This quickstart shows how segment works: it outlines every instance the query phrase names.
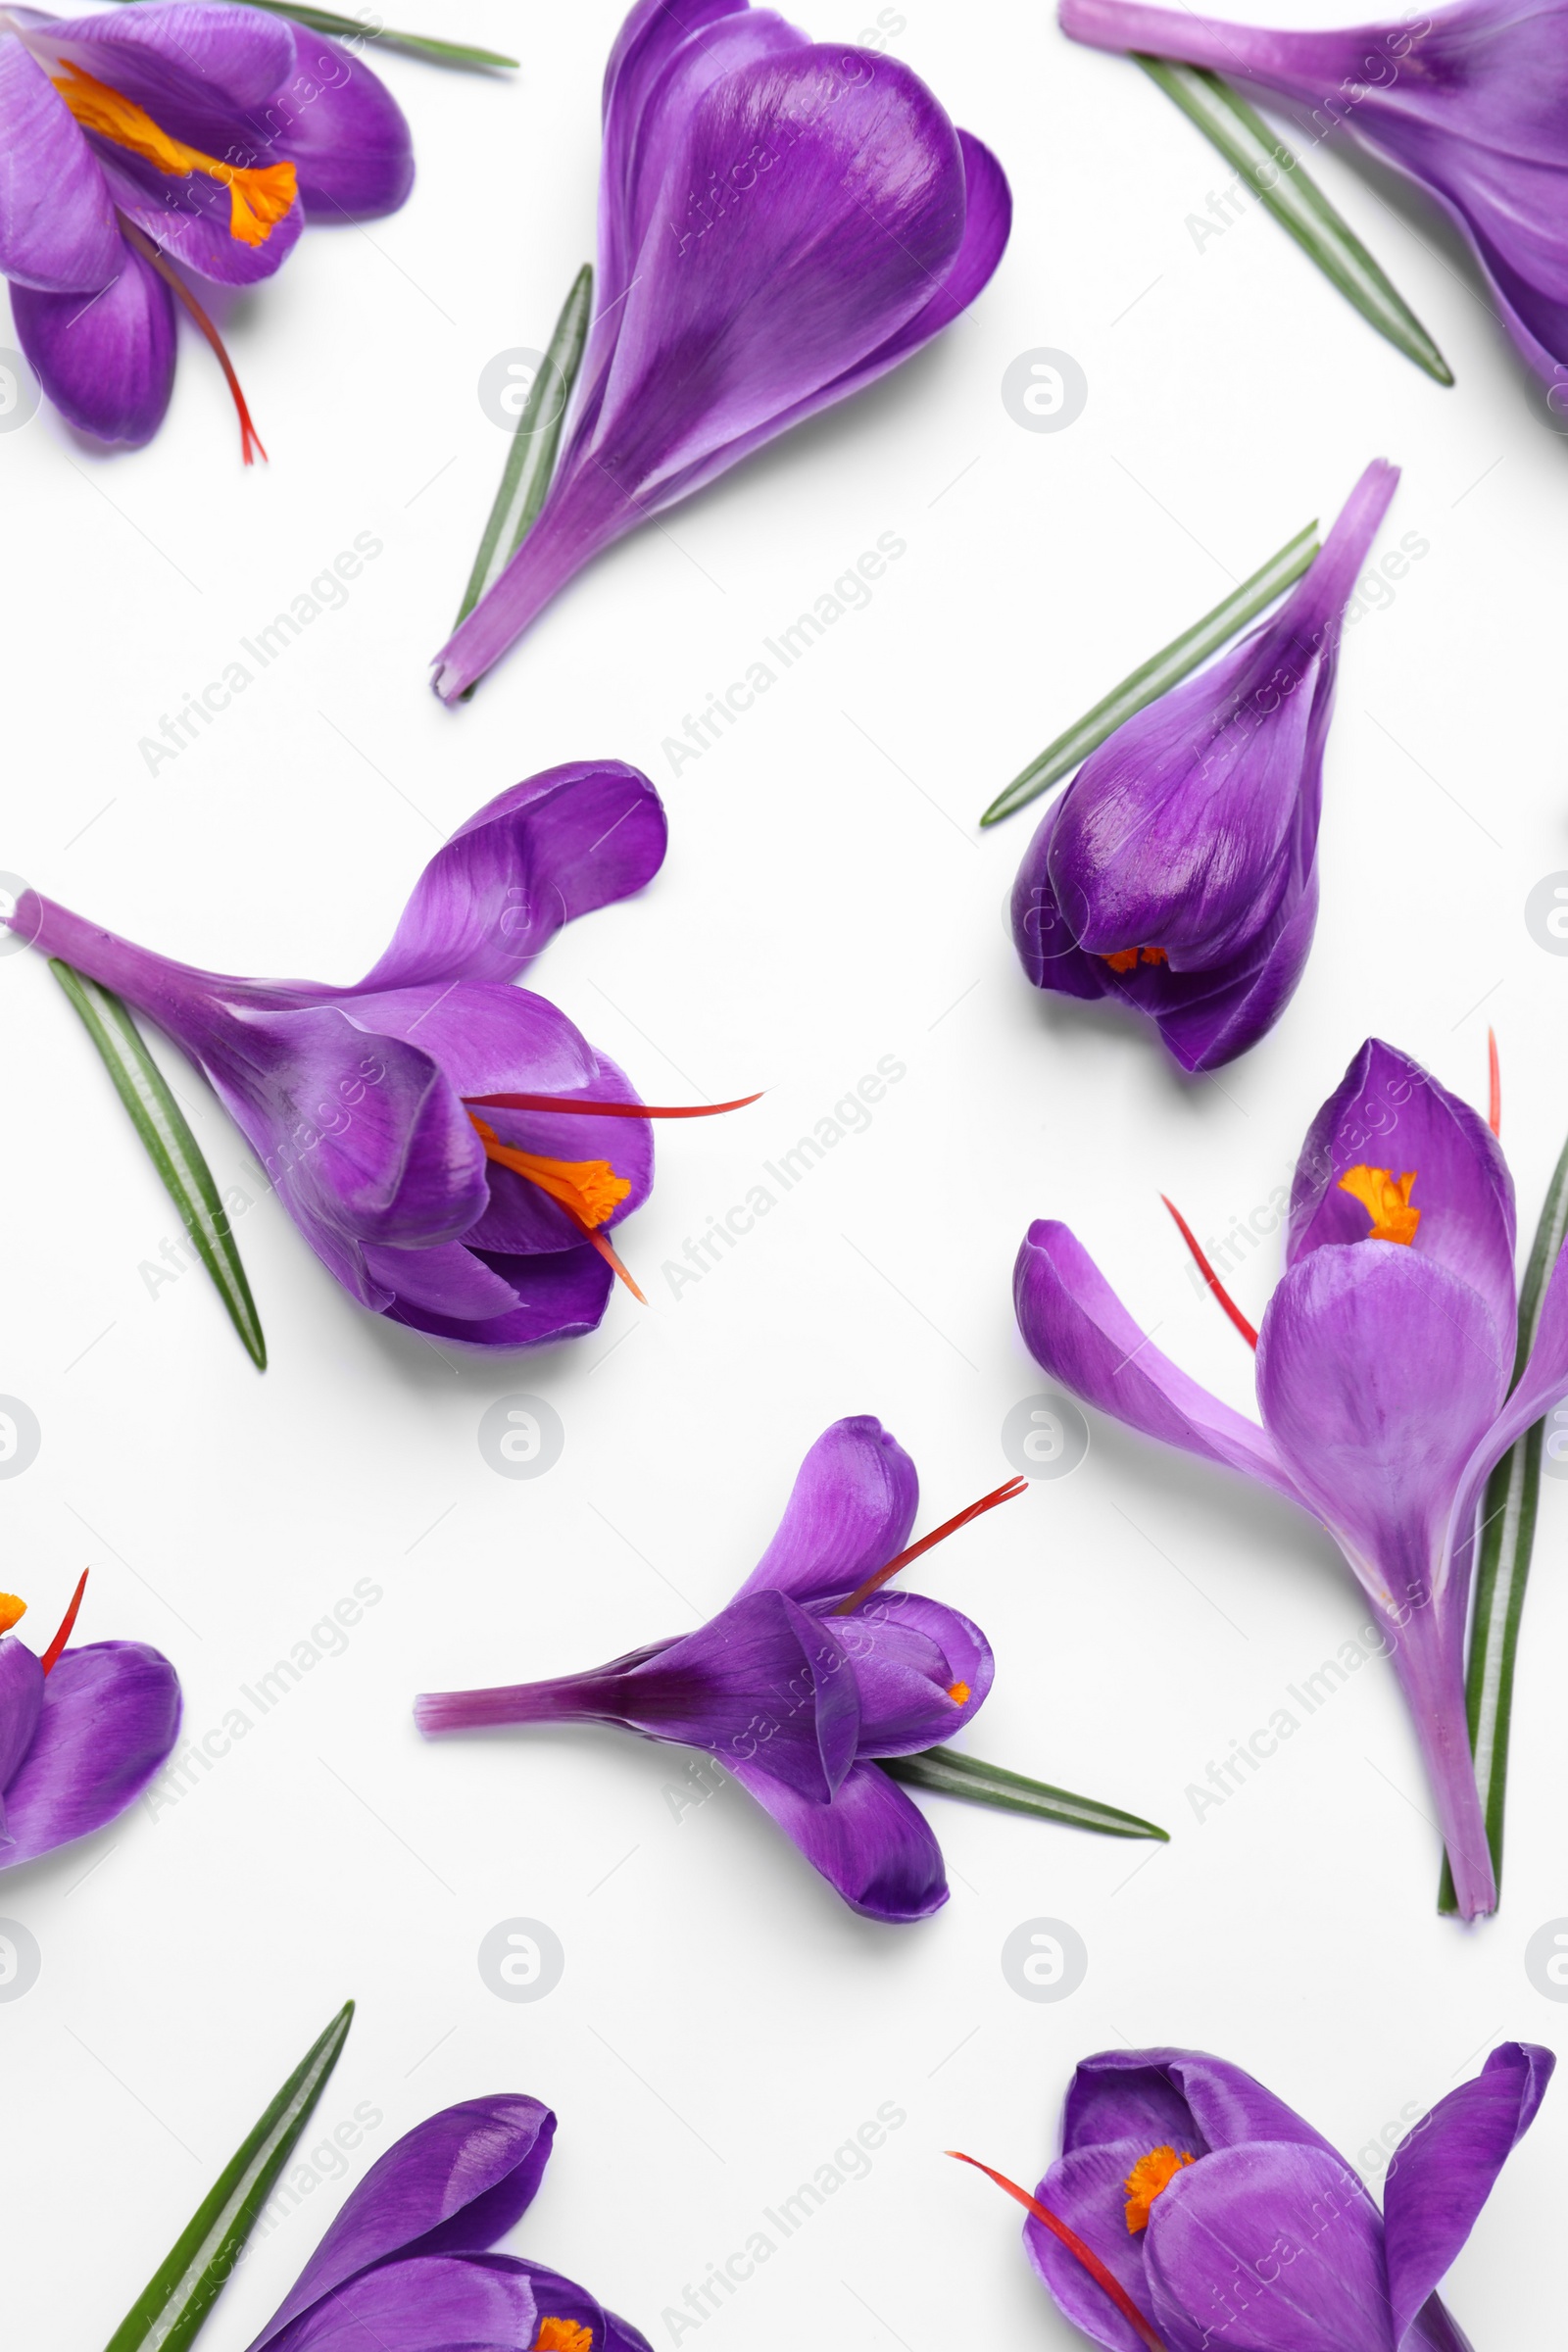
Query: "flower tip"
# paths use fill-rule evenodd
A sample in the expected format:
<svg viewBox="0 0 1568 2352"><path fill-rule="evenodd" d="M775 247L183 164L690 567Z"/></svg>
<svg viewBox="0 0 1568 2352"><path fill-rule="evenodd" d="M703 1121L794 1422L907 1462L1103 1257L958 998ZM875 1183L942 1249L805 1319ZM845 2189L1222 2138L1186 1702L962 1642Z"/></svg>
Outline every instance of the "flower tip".
<svg viewBox="0 0 1568 2352"><path fill-rule="evenodd" d="M0 1634L10 1633L26 1611L27 1603L19 1596L11 1593L0 1593Z"/></svg>

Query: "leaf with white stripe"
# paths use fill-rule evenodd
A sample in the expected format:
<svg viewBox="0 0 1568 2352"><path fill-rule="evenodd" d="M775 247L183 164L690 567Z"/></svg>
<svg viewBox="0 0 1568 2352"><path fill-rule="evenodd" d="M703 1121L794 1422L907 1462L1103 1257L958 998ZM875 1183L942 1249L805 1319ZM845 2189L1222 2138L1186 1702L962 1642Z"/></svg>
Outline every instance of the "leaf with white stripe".
<svg viewBox="0 0 1568 2352"><path fill-rule="evenodd" d="M943 1745L905 1756L877 1759L883 1771L897 1782L1002 1809L1115 1837L1170 1841L1165 1831L1140 1817L1046 1784L1042 1784Z"/></svg>

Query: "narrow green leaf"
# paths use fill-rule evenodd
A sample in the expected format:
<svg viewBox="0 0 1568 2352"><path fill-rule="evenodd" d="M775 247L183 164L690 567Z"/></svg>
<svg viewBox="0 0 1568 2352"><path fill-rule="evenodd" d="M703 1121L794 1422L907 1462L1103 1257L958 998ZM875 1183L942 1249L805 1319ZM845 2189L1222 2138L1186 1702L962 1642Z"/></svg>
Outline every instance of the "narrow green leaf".
<svg viewBox="0 0 1568 2352"><path fill-rule="evenodd" d="M1443 385L1452 385L1454 378L1438 346L1370 254L1282 140L1275 136L1255 112L1217 73L1139 54L1136 61L1244 176L1267 208L1331 280L1381 334Z"/></svg>
<svg viewBox="0 0 1568 2352"><path fill-rule="evenodd" d="M248 1280L211 1170L175 1100L121 999L60 959L50 958L50 968L82 1020L146 1149L176 1206L197 1252L210 1273L240 1339L259 1369L267 1369L266 1346Z"/></svg>
<svg viewBox="0 0 1568 2352"><path fill-rule="evenodd" d="M979 821L983 827L991 826L1057 784L1129 718L1170 689L1250 623L1305 572L1319 552L1314 519L1198 622L1128 676L1039 755L987 808Z"/></svg>
<svg viewBox="0 0 1568 2352"><path fill-rule="evenodd" d="M1508 1753L1517 1644L1532 1556L1542 1471L1544 1422L1537 1422L1502 1457L1489 1479L1482 1506L1482 1532L1467 1678L1467 1720L1494 1874L1500 1889ZM1514 1380L1518 1380L1535 1343L1546 1282L1568 1233L1568 1148L1566 1144L1548 1189L1522 1285ZM1439 1911L1450 1915L1458 1909L1450 1869L1446 1856L1439 1898Z"/></svg>
<svg viewBox="0 0 1568 2352"><path fill-rule="evenodd" d="M593 269L586 264L573 283L559 318L547 351L517 416L501 481L457 618L460 625L490 588L515 553L540 511L552 479L562 426L585 349L593 290Z"/></svg>
<svg viewBox="0 0 1568 2352"><path fill-rule="evenodd" d="M243 2248L316 2105L346 2039L355 2011L352 2000L345 2005L280 2089L108 2344L105 2352L186 2352L238 2263Z"/></svg>
<svg viewBox="0 0 1568 2352"><path fill-rule="evenodd" d="M300 24L313 30L365 46L377 45L439 64L475 69L515 69L520 61L480 47L453 43L439 38L373 27L363 21L312 6L294 5L294 0L249 0L249 4Z"/></svg>
<svg viewBox="0 0 1568 2352"><path fill-rule="evenodd" d="M878 1759L883 1770L897 1781L1004 1810L1030 1815L1115 1837L1168 1841L1168 1833L1140 1817L988 1764L947 1747L941 1746L906 1756Z"/></svg>

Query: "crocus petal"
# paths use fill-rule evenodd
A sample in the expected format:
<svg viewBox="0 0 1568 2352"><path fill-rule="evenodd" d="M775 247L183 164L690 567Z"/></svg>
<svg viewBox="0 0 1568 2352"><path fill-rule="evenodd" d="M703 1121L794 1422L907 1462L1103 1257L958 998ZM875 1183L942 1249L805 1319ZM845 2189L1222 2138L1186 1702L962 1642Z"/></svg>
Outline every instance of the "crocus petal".
<svg viewBox="0 0 1568 2352"><path fill-rule="evenodd" d="M12 1635L0 1639L0 1845L9 1838L4 1812L5 1791L33 1742L43 1699L45 1682L40 1659L27 1645Z"/></svg>
<svg viewBox="0 0 1568 2352"><path fill-rule="evenodd" d="M232 235L231 199L228 187L201 172L172 177L149 160L102 142L99 163L115 205L184 270L227 286L252 286L273 275L296 245L306 223L298 200L272 224L263 242L251 244ZM212 124L204 131L209 142L215 137ZM241 126L239 136L255 136Z"/></svg>
<svg viewBox="0 0 1568 2352"><path fill-rule="evenodd" d="M1568 1246L1558 1253L1544 1294L1534 1346L1519 1379L1494 1422L1478 1443L1458 1483L1448 1529L1445 1578L1464 1572L1474 1535L1477 1509L1487 1478L1508 1447L1568 1393Z"/></svg>
<svg viewBox="0 0 1568 2352"><path fill-rule="evenodd" d="M14 1842L0 1849L0 1867L12 1867L97 1830L122 1813L158 1772L174 1746L181 1715L180 1684L168 1658L140 1642L111 1642L64 1650L46 1680L34 1737L26 1753L5 1789L6 1826Z"/></svg>
<svg viewBox="0 0 1568 2352"><path fill-rule="evenodd" d="M1162 1042L1185 1070L1195 1073L1218 1069L1248 1051L1275 1026L1301 979L1312 943L1318 906L1318 874L1315 862L1298 898L1286 898L1275 923L1253 943L1240 969L1225 968L1205 975L1177 973L1169 968L1141 965L1131 978L1142 981L1146 974L1163 984L1150 1008L1159 1027Z"/></svg>
<svg viewBox="0 0 1568 2352"><path fill-rule="evenodd" d="M1155 2145L1171 2144L1181 2153L1194 2153L1194 2142L1177 2129L1152 2141L1146 2135L1101 2141L1065 2152L1037 2185L1036 2200L1065 2224L1100 2257L1138 2307L1147 2312L1150 2297L1144 2263L1145 2235L1128 2231L1125 2221L1126 2180L1134 2165ZM1147 2347L1099 2283L1054 2234L1030 2215L1023 2227L1024 2245L1031 2265L1065 2315L1104 2352L1147 2352Z"/></svg>
<svg viewBox="0 0 1568 2352"><path fill-rule="evenodd" d="M123 246L103 173L85 138L44 71L18 39L0 33L0 148L7 166L0 177L0 272L17 284L48 292L85 295L103 288L121 270Z"/></svg>
<svg viewBox="0 0 1568 2352"><path fill-rule="evenodd" d="M551 2110L529 2097L502 2093L450 2106L416 2126L380 2158L349 2197L291 2292L249 2349L258 2352L277 2341L292 2323L370 2267L396 2257L481 2252L505 2234L532 2202L549 2158L557 2119ZM448 2339L426 2336L424 2342L438 2346Z"/></svg>
<svg viewBox="0 0 1568 2352"><path fill-rule="evenodd" d="M542 2326L551 2319L563 2320L587 2331L587 2352L652 2352L644 2335L626 2322L606 2311L587 2290L542 2265L522 2259L516 2266L526 2273Z"/></svg>
<svg viewBox="0 0 1568 2352"><path fill-rule="evenodd" d="M424 1249L404 1249L365 1246L362 1258L370 1277L406 1308L422 1308L459 1323L487 1321L510 1314L516 1305L516 1294L511 1285L461 1243L455 1242Z"/></svg>
<svg viewBox="0 0 1568 2352"><path fill-rule="evenodd" d="M1542 2046L1507 2042L1492 2052L1479 2076L1444 2097L1401 2142L1390 2165L1384 2194L1389 2290L1396 2352L1419 2313L1467 2239L1509 2153L1532 2124L1556 2063L1552 2053Z"/></svg>
<svg viewBox="0 0 1568 2352"><path fill-rule="evenodd" d="M594 1080L599 1065L593 1049L561 1008L535 993L497 981L449 980L388 990L345 992L338 998L359 1028L412 1042L438 1063L459 1097L505 1091L579 1094ZM502 1114L487 1109L483 1115L492 1126Z"/></svg>
<svg viewBox="0 0 1568 2352"><path fill-rule="evenodd" d="M763 1591L779 1591L805 1603L846 1598L863 1580L906 1546L918 1500L918 1479L910 1457L875 1417L861 1414L837 1421L812 1445L801 1466L782 1520L759 1566L741 1587L736 1599Z"/></svg>
<svg viewBox="0 0 1568 2352"><path fill-rule="evenodd" d="M726 1760L729 1769L850 1906L861 1915L890 1924L906 1923L929 1916L947 1902L949 1893L940 1847L924 1816L904 1790L872 1762L857 1763L827 1805L810 1800L776 1777L763 1764Z"/></svg>
<svg viewBox="0 0 1568 2352"><path fill-rule="evenodd" d="M418 2255L360 2274L270 2339L277 2352L511 2352L533 2343L539 2314L531 2280L522 2266L477 2256Z"/></svg>
<svg viewBox="0 0 1568 2352"><path fill-rule="evenodd" d="M1010 902L1010 923L1015 950L1032 986L1089 1001L1116 992L1120 978L1102 957L1089 956L1079 947L1079 933L1086 911L1082 906L1064 907L1050 874L1050 852L1064 803L1060 799L1053 803L1032 837L1015 879Z"/></svg>
<svg viewBox="0 0 1568 2352"><path fill-rule="evenodd" d="M309 221L368 220L395 212L406 201L414 183L415 168L410 124L391 94L362 59L322 35L291 22L294 56L288 77L290 90L298 93L298 104L281 101L284 122L278 135L280 152L296 165L300 201Z"/></svg>
<svg viewBox="0 0 1568 2352"><path fill-rule="evenodd" d="M42 292L21 283L12 286L12 311L19 341L48 397L72 424L98 439L140 447L153 437L167 411L173 381L175 347L172 295L151 266L122 242L116 274L98 295Z"/></svg>
<svg viewBox="0 0 1568 2352"><path fill-rule="evenodd" d="M655 1152L652 1123L626 1118L510 1111L492 1106L481 1112L503 1145L564 1162L603 1159L629 1188L600 1229L606 1232L639 1207L652 1190ZM487 1163L489 1205L465 1238L469 1247L488 1251L528 1253L559 1250L576 1242L578 1231L563 1207L527 1178L494 1161ZM606 1055L599 1055L591 1084L571 1091L577 1100L624 1102L640 1100L627 1075ZM529 1091L532 1081L522 1080L516 1091Z"/></svg>
<svg viewBox="0 0 1568 2352"><path fill-rule="evenodd" d="M1334 2156L1337 2151L1298 2113L1243 2068L1203 2052L1171 2047L1104 2051L1079 2062L1064 2106L1063 2140L1067 2151L1130 2139L1140 2143L1140 2153L1164 2143L1195 2155L1257 2140L1311 2146Z"/></svg>
<svg viewBox="0 0 1568 2352"><path fill-rule="evenodd" d="M1151 1344L1070 1230L1054 1220L1038 1220L1030 1227L1014 1268L1014 1301L1020 1330L1037 1362L1076 1394L1138 1431L1254 1478L1295 1502L1302 1498L1269 1436L1194 1382Z"/></svg>
<svg viewBox="0 0 1568 2352"><path fill-rule="evenodd" d="M848 1618L835 1620L854 1668L859 1702L858 1754L872 1758L912 1753L950 1740L973 1717L988 1695L995 1672L992 1649L980 1630L956 1610L918 1594L893 1591L881 1594Z"/></svg>
<svg viewBox="0 0 1568 2352"><path fill-rule="evenodd" d="M133 14L108 10L81 17L49 21L40 41L66 54L166 124L177 108L190 112L220 109L233 115L264 106L288 76L294 51L288 26L272 15L220 0L173 0L173 4L139 6Z"/></svg>
<svg viewBox="0 0 1568 2352"><path fill-rule="evenodd" d="M1511 1333L1515 1316L1515 1211L1512 1180L1498 1143L1477 1111L1439 1084L1408 1055L1373 1038L1364 1044L1309 1129L1295 1175L1286 1256L1290 1267L1314 1249L1366 1241L1370 1219L1364 1204L1339 1186L1347 1170L1364 1163L1417 1174L1411 1201L1421 1212L1411 1253L1445 1265L1484 1296L1499 1333Z"/></svg>
<svg viewBox="0 0 1568 2352"><path fill-rule="evenodd" d="M416 887L387 951L360 986L362 991L399 989L433 981L513 979L566 921L641 890L660 869L667 842L666 820L658 793L645 774L616 760L565 764L520 782L480 809L429 862Z"/></svg>
<svg viewBox="0 0 1568 2352"><path fill-rule="evenodd" d="M614 1274L600 1253L587 1245L550 1254L515 1256L486 1253L484 1263L511 1285L517 1303L489 1321L460 1320L406 1298L394 1298L384 1309L389 1319L435 1338L493 1348L516 1348L580 1337L598 1328L614 1285Z"/></svg>
<svg viewBox="0 0 1568 2352"><path fill-rule="evenodd" d="M1313 2147L1255 2142L1221 2150L1178 2173L1153 2204L1146 2234L1145 2262L1154 2325L1171 2352L1202 2352L1220 2339L1233 2352L1394 2352L1380 2220L1359 2180L1334 2155Z"/></svg>

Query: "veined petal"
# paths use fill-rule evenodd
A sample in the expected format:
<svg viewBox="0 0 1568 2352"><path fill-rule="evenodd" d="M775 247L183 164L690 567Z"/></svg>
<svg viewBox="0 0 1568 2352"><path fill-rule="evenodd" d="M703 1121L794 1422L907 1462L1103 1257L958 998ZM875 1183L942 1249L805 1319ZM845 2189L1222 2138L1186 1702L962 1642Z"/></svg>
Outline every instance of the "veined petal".
<svg viewBox="0 0 1568 2352"><path fill-rule="evenodd" d="M46 1685L39 1657L17 1637L0 1637L0 1834L5 1832L3 1796L31 1745L36 1732Z"/></svg>
<svg viewBox="0 0 1568 2352"><path fill-rule="evenodd" d="M276 136L276 153L295 163L300 202L308 220L325 222L380 218L399 209L411 192L415 176L412 133L401 108L363 58L298 24L287 24L295 48L286 96L275 102L282 119ZM273 160L270 148L256 161Z"/></svg>
<svg viewBox="0 0 1568 2352"><path fill-rule="evenodd" d="M127 1808L163 1765L176 1741L181 1710L180 1686L172 1664L160 1652L140 1642L111 1642L65 1649L45 1681L34 1737L4 1791L6 1827L14 1842L0 1848L0 1868L11 1868L99 1829Z"/></svg>
<svg viewBox="0 0 1568 2352"><path fill-rule="evenodd" d="M46 395L72 424L100 440L142 447L157 430L166 414L173 382L175 344L172 296L158 272L122 241L117 273L98 294L41 292L20 282L12 286L12 310L19 342L37 373Z"/></svg>
<svg viewBox="0 0 1568 2352"><path fill-rule="evenodd" d="M364 1031L399 1038L427 1054L440 1066L458 1096L506 1091L578 1094L594 1081L599 1065L593 1049L564 1013L541 995L498 981L457 980L368 992L333 992L344 1012ZM486 1110L486 1121L493 1125L506 1113Z"/></svg>
<svg viewBox="0 0 1568 2352"><path fill-rule="evenodd" d="M275 2352L501 2352L534 2343L539 2312L531 2280L522 2266L484 2255L415 2255L360 2274L330 2295L318 2301L282 2332L269 2338Z"/></svg>
<svg viewBox="0 0 1568 2352"><path fill-rule="evenodd" d="M42 68L16 37L0 34L0 149L7 166L0 177L0 272L17 284L54 293L91 294L105 286L121 269L124 249L103 174L86 139Z"/></svg>
<svg viewBox="0 0 1568 2352"><path fill-rule="evenodd" d="M588 1245L545 1254L514 1255L486 1251L482 1262L511 1285L516 1304L491 1320L462 1320L397 1297L383 1308L389 1319L435 1338L484 1348L516 1348L583 1336L600 1326L615 1279L603 1256Z"/></svg>
<svg viewBox="0 0 1568 2352"><path fill-rule="evenodd" d="M1330 2143L1298 2113L1243 2068L1203 2052L1172 2047L1104 2051L1079 2063L1067 2094L1064 2111L1064 2146L1070 2151L1108 2141L1138 2140L1143 2148L1167 2143L1197 2155L1256 2140L1307 2145L1337 2156Z"/></svg>
<svg viewBox="0 0 1568 2352"><path fill-rule="evenodd" d="M1154 1348L1069 1229L1054 1220L1039 1220L1030 1227L1014 1268L1014 1302L1021 1333L1037 1361L1077 1395L1143 1433L1254 1478L1296 1503L1303 1499L1270 1436L1208 1393Z"/></svg>
<svg viewBox="0 0 1568 2352"><path fill-rule="evenodd" d="M1151 2296L1144 2262L1146 2234L1129 2232L1125 2222L1126 2178L1138 2160L1162 2141L1140 2135L1068 2149L1050 2169L1036 2189L1036 2200L1067 2225L1107 2267L1137 2307L1147 2312ZM1063 2243L1031 2215L1024 2220L1023 2240L1030 2264L1066 2317L1104 2352L1147 2352L1147 2347L1102 2287ZM1190 2153L1192 2143L1176 2138L1169 2143Z"/></svg>
<svg viewBox="0 0 1568 2352"><path fill-rule="evenodd" d="M481 2252L506 2233L532 2202L549 2158L556 2123L553 2112L530 2097L503 2094L470 2100L445 2109L411 2130L378 2160L347 2200L284 2303L249 2348L253 2352L277 2343L293 2323L377 2263L412 2257Z"/></svg>
<svg viewBox="0 0 1568 2352"><path fill-rule="evenodd" d="M288 76L294 49L288 25L270 14L219 0L172 0L172 4L140 5L133 14L105 10L87 16L50 21L30 37L35 46L67 56L124 94L161 122L178 107L190 111L222 109L233 115L264 106Z"/></svg>
<svg viewBox="0 0 1568 2352"><path fill-rule="evenodd" d="M1467 1577L1477 1510L1488 1476L1509 1446L1568 1393L1568 1247L1563 1248L1550 1271L1543 1298L1534 1346L1519 1380L1492 1427L1479 1440L1459 1480L1448 1527L1445 1575Z"/></svg>
<svg viewBox="0 0 1568 2352"><path fill-rule="evenodd" d="M423 1309L462 1324L489 1321L513 1313L517 1301L514 1287L461 1242L451 1242L424 1249L365 1245L362 1257L371 1279L407 1309Z"/></svg>
<svg viewBox="0 0 1568 2352"><path fill-rule="evenodd" d="M198 172L179 176L165 175L152 162L102 141L99 160L106 183L117 207L183 270L222 285L249 286L272 276L296 245L304 227L304 214L297 200L271 226L264 241L252 244L234 236L231 229L231 197L227 186Z"/></svg>
<svg viewBox="0 0 1568 2352"><path fill-rule="evenodd" d="M870 1761L854 1764L829 1804L812 1801L773 1775L762 1763L729 1762L727 1766L846 1902L861 1915L894 1925L928 1917L947 1902L949 1892L940 1847L923 1814L900 1787Z"/></svg>
<svg viewBox="0 0 1568 2352"><path fill-rule="evenodd" d="M1556 2063L1553 2052L1541 2046L1507 2042L1492 2052L1478 2077L1449 2093L1405 2136L1390 2163L1384 2194L1389 2290L1396 2352L1469 2235L1509 2153L1533 2122Z"/></svg>
<svg viewBox="0 0 1568 2352"><path fill-rule="evenodd" d="M858 1415L836 1422L811 1446L799 1471L782 1521L757 1568L738 1591L737 1599L764 1591L783 1592L802 1603L844 1599L871 1573L906 1548L918 1503L918 1479L910 1457L874 1416Z"/></svg>
<svg viewBox="0 0 1568 2352"><path fill-rule="evenodd" d="M523 2258L514 2265L526 2274L542 2325L548 2319L558 2319L586 2330L585 2352L652 2352L645 2336L628 2323L608 2311L585 2289L544 2266Z"/></svg>
<svg viewBox="0 0 1568 2352"><path fill-rule="evenodd" d="M645 1201L652 1189L655 1151L652 1123L626 1118L513 1111L490 1105L482 1114L504 1146L567 1162L603 1159L630 1189L605 1221L603 1231L619 1223ZM487 1161L489 1205L464 1238L471 1249L523 1255L574 1246L581 1234L564 1208L538 1186L503 1164ZM595 1075L585 1087L549 1089L580 1100L624 1102L640 1100L627 1075L606 1055L598 1055ZM510 1081L516 1091L545 1091L530 1080Z"/></svg>
<svg viewBox="0 0 1568 2352"><path fill-rule="evenodd" d="M915 1753L950 1740L972 1718L987 1697L994 1676L994 1656L980 1629L956 1610L921 1595L891 1590L846 1618L834 1620L852 1663L859 1701L858 1754L870 1758Z"/></svg>

